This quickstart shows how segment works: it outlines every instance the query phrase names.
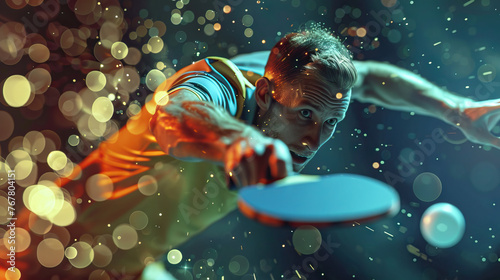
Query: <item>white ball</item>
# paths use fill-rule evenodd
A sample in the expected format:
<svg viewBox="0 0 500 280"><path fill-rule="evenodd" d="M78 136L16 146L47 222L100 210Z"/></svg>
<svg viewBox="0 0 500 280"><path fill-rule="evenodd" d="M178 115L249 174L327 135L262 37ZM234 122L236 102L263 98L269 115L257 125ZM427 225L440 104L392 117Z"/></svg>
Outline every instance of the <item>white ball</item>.
<svg viewBox="0 0 500 280"><path fill-rule="evenodd" d="M423 214L420 224L420 230L425 240L431 245L442 248L448 248L454 246L462 239L465 229L465 220L463 215L459 209L448 203L438 203L429 207Z"/></svg>

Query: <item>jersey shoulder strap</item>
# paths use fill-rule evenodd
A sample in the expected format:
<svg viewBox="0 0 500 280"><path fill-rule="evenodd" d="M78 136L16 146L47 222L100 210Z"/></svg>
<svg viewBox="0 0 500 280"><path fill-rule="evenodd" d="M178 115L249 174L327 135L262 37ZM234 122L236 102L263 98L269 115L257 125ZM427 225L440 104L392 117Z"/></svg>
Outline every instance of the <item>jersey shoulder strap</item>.
<svg viewBox="0 0 500 280"><path fill-rule="evenodd" d="M253 89L254 85L247 79L233 62L228 59L220 57L210 56L212 57L207 57L211 66L224 76L229 82L236 90L237 94L236 98L237 104L237 112L235 117L239 118L241 116L244 102L247 96L246 91L247 87Z"/></svg>

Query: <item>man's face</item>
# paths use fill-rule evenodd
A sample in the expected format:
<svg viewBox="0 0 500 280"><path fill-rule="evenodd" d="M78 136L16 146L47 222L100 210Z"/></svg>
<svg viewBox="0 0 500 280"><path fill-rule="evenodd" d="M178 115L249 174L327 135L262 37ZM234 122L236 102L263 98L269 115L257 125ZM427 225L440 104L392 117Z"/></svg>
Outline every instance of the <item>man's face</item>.
<svg viewBox="0 0 500 280"><path fill-rule="evenodd" d="M293 84L285 83L277 87L271 87L273 98L271 105L267 111L259 117L257 121L258 125L267 136L282 140L289 147L292 157L294 171L298 172L302 170L305 166L314 156L321 146L333 136L337 123L344 119L350 99L350 90L340 90L317 81L307 79Z"/></svg>

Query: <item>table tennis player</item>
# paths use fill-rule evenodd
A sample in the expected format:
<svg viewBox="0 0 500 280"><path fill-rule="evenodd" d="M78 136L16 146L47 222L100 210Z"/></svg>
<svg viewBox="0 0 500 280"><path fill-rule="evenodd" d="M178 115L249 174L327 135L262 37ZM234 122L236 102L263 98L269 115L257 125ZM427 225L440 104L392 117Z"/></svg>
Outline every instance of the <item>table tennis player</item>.
<svg viewBox="0 0 500 280"><path fill-rule="evenodd" d="M351 99L434 117L459 128L470 141L500 148L500 140L488 132L500 117L500 99L479 102L447 92L417 75L392 65L383 63L352 61L349 52L336 37L326 30L318 28L288 34L269 51L238 57L233 61L217 57L206 58L184 68L168 79L155 91L156 96L113 137L104 142L81 163L71 176L64 178L60 185L83 203L73 205L77 215L76 221L66 228L71 240L79 240L83 235L99 241L113 253L107 265L101 269L112 278L118 275L138 275L148 263L197 234L236 208L237 189L252 184L270 182L300 171L332 136L337 126L344 118ZM21 273L41 279L47 279L56 274L62 279L88 279L88 275L98 268L92 264L84 268L76 268L65 258L57 268L47 269L38 263L35 252L41 237L33 236L30 247L23 256L18 255L18 267L30 267ZM137 231L136 244L126 249L117 248L109 237L119 225L128 224L131 216L138 211L148 218L146 227ZM87 191L89 177L96 185L112 183L113 190L103 201L94 201ZM27 209L18 215L29 215Z"/></svg>

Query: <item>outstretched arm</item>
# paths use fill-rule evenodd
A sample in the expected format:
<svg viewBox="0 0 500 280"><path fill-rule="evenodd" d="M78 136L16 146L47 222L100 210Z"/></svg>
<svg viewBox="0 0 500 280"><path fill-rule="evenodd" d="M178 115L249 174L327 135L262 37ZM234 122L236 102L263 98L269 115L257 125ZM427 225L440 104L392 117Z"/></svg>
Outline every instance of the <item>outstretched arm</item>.
<svg viewBox="0 0 500 280"><path fill-rule="evenodd" d="M150 123L150 127L160 146L167 154L183 160L199 160L210 161L222 165L231 176L237 186L242 186L271 181L283 178L292 173L291 156L287 147L282 141L265 136L255 128L244 123L233 117L222 108L209 102L201 101L190 91L181 90L171 95L168 105L159 106Z"/></svg>
<svg viewBox="0 0 500 280"><path fill-rule="evenodd" d="M460 128L466 137L471 141L482 144L493 146L500 149L500 139L489 133L500 119L500 99L495 100L477 101L456 95L440 88L419 76L411 72L390 64L370 61L363 62L353 61L358 71L358 80L353 90L353 97L361 102L368 102L391 109L414 112L423 115L435 117L449 124Z"/></svg>

